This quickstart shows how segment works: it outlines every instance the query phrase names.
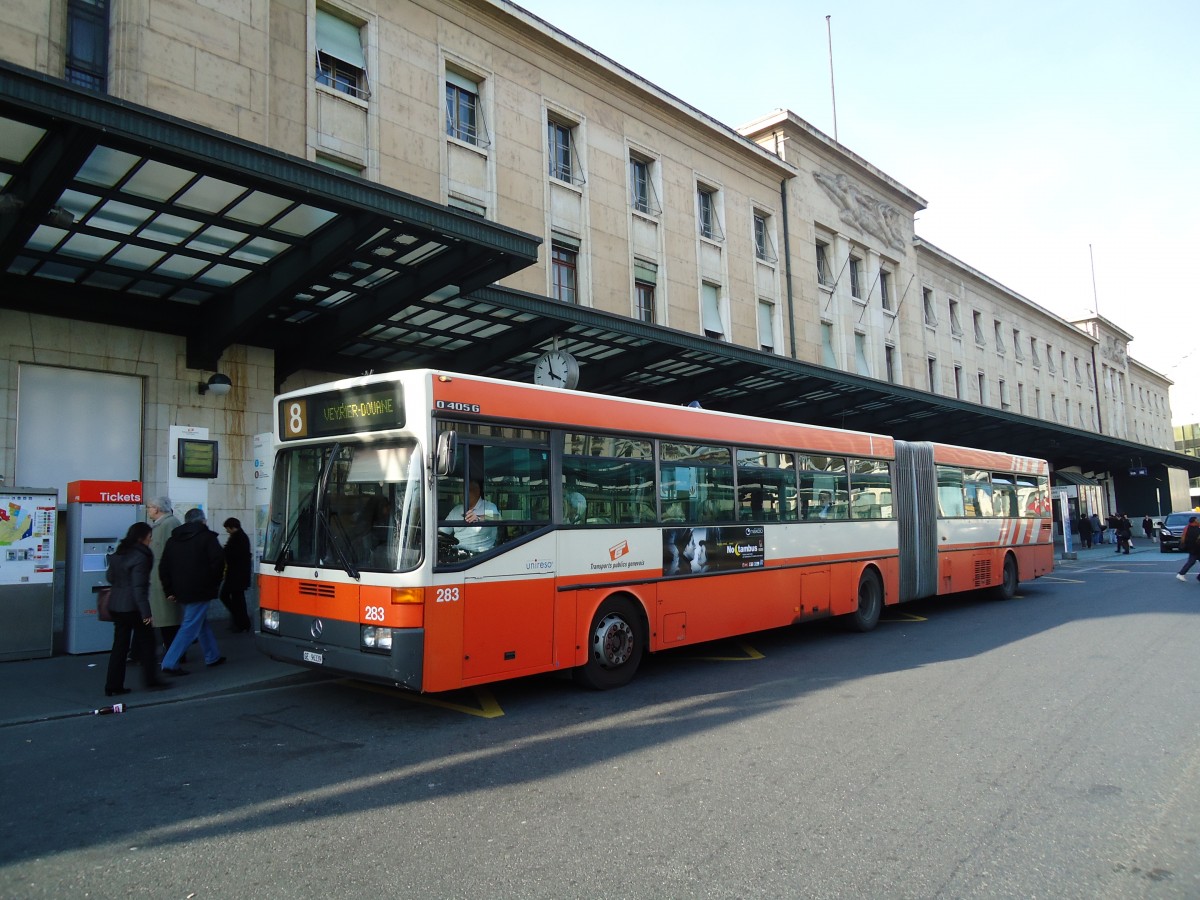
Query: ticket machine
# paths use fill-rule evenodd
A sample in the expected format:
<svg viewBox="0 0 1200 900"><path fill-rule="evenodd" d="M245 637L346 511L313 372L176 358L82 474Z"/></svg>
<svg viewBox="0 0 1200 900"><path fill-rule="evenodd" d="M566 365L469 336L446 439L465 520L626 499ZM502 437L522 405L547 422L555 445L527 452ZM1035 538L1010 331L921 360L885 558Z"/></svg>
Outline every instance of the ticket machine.
<svg viewBox="0 0 1200 900"><path fill-rule="evenodd" d="M67 511L67 566L65 576L65 650L72 655L110 650L113 640L113 625L98 619L97 590L106 585L107 557L114 551L130 526L139 518L143 502L142 484L138 482L75 481L68 484Z"/></svg>

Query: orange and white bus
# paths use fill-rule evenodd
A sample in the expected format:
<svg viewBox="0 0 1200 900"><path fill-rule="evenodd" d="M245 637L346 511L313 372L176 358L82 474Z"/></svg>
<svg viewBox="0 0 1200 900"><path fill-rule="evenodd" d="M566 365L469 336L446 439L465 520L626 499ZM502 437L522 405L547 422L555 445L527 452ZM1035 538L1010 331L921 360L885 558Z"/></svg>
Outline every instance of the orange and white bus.
<svg viewBox="0 0 1200 900"><path fill-rule="evenodd" d="M1020 579L1034 579L1053 570L1047 463L1027 457L516 383L430 370L413 370L344 380L278 396L272 494L260 575L260 649L276 659L430 693L538 673L571 670L584 685L608 689L628 682L645 653L834 616L861 632L874 628L885 605L984 588L1011 598Z"/></svg>

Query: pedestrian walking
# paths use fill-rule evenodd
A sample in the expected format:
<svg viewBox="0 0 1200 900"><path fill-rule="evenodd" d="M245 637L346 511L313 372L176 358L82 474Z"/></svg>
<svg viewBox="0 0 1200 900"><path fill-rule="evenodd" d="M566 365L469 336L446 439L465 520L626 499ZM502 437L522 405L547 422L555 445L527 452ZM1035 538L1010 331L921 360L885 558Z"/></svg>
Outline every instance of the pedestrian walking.
<svg viewBox="0 0 1200 900"><path fill-rule="evenodd" d="M158 677L149 593L150 576L153 560L150 548L152 529L146 522L134 522L109 559L106 576L111 588L109 608L114 628L114 636L106 673L105 695L110 697L129 693L125 685L126 664L131 648L131 638L137 647L136 656L142 667L144 684L147 689L160 689L170 686Z"/></svg>
<svg viewBox="0 0 1200 900"><path fill-rule="evenodd" d="M147 502L146 513L153 530L149 548L154 559L150 574L150 603L154 625L158 630L162 654L170 647L178 630L181 619L181 608L167 600L158 572L165 546L173 531L182 524L174 514L172 500L167 496L160 496ZM152 662L158 662L157 646Z"/></svg>
<svg viewBox="0 0 1200 900"><path fill-rule="evenodd" d="M248 537L241 527L240 519L229 517L222 523L228 535L224 548L225 571L220 593L220 600L230 613L231 619L230 631L234 633L247 632L251 630L251 622L246 608L245 593L251 582L252 555Z"/></svg>
<svg viewBox="0 0 1200 900"><path fill-rule="evenodd" d="M1127 515L1120 513L1113 518L1113 530L1116 536L1116 553L1124 552L1125 555L1129 555L1131 546L1132 536L1132 525Z"/></svg>
<svg viewBox="0 0 1200 900"><path fill-rule="evenodd" d="M1092 526L1088 516L1085 514L1081 514L1077 524L1077 530L1080 538L1081 546L1085 549L1089 549L1092 547L1093 535Z"/></svg>
<svg viewBox="0 0 1200 900"><path fill-rule="evenodd" d="M175 676L189 674L178 665L187 646L198 638L203 652L205 664L210 667L225 663L207 617L210 602L218 595L224 564L224 555L216 533L207 528L205 515L202 509L194 508L185 513L184 524L175 529L166 544L159 568L160 579L168 600L179 603L184 609L181 625L162 662L162 671Z"/></svg>
<svg viewBox="0 0 1200 900"><path fill-rule="evenodd" d="M1186 582L1187 573L1200 557L1200 519L1196 516L1191 516L1181 536L1180 546L1182 550L1188 554L1188 559L1177 574L1177 580ZM1200 582L1200 574L1196 578Z"/></svg>

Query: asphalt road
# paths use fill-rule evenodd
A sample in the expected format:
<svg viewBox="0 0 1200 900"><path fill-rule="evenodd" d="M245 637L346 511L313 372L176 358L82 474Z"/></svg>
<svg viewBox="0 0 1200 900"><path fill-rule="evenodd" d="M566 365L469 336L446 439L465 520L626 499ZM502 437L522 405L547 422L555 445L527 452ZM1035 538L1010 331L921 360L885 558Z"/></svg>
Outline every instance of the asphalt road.
<svg viewBox="0 0 1200 900"><path fill-rule="evenodd" d="M862 636L825 624L762 634L654 657L630 687L605 693L584 692L563 678L540 677L435 699L320 678L102 716L0 728L4 804L0 816L0 897L390 897L617 898L702 897L1061 898L1200 897L1200 584L1173 579L1182 557L1145 551L1120 559L1101 554L1032 584L1007 604L976 597L911 605Z"/></svg>

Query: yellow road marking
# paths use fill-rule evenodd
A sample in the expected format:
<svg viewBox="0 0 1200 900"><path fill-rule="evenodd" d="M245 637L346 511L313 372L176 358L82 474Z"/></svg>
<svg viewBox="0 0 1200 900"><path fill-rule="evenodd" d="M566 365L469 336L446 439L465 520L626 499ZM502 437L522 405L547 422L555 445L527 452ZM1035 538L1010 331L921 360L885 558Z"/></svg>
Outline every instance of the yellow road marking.
<svg viewBox="0 0 1200 900"><path fill-rule="evenodd" d="M764 659L765 655L756 650L749 645L743 642L736 642L739 647L744 651L745 656L681 656L677 658L695 660L722 661L744 661Z"/></svg>
<svg viewBox="0 0 1200 900"><path fill-rule="evenodd" d="M337 683L421 704L450 710L484 718L495 718L503 716L504 712L489 690L482 688L469 689L478 703L478 708L468 705L449 701L426 695L413 693L390 687L347 679L340 679Z"/></svg>
<svg viewBox="0 0 1200 900"><path fill-rule="evenodd" d="M894 613L902 618L880 618L880 623L887 622L895 623L898 622L919 622L928 621L927 617L923 617L908 613Z"/></svg>

